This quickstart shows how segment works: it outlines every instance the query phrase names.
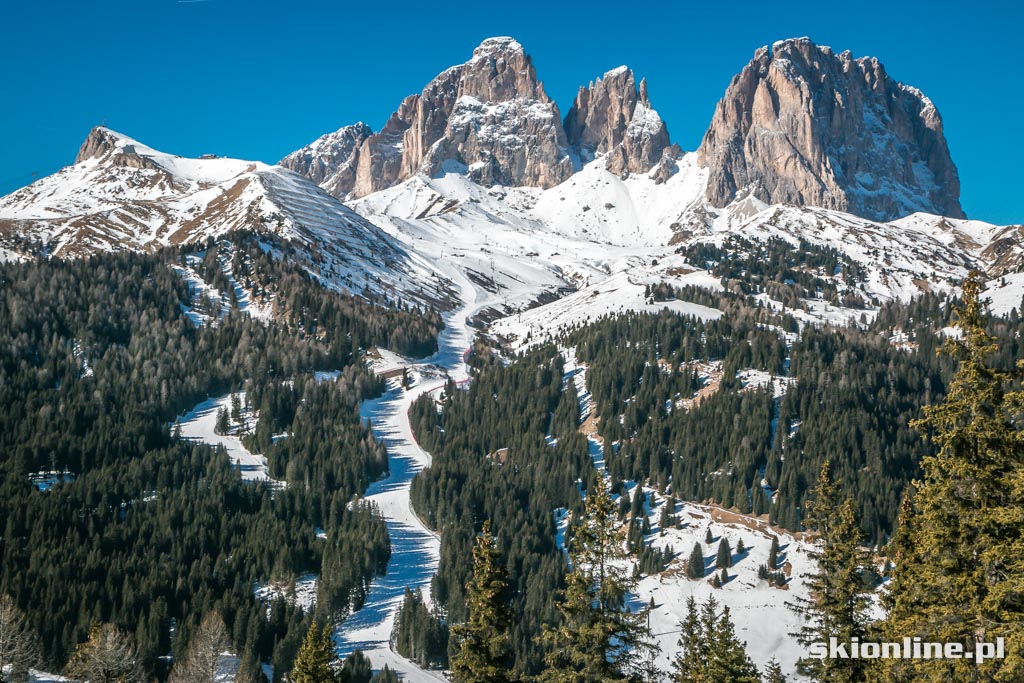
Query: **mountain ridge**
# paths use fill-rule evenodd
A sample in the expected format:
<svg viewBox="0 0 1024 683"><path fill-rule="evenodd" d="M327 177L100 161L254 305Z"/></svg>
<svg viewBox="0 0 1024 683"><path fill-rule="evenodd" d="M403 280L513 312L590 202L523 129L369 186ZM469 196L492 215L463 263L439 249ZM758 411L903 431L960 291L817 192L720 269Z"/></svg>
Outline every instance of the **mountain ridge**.
<svg viewBox="0 0 1024 683"><path fill-rule="evenodd" d="M876 57L854 58L849 51L837 53L806 38L791 38L760 48L724 91L698 149L698 163L710 172L706 196L710 207L719 208L749 193L770 204L787 203L835 209L873 220L890 221L917 211L965 218L959 202L959 178L944 137L941 117L933 102L919 90L892 79ZM563 182L596 156L604 156L608 169L620 176L657 170L659 183L675 173L683 152L670 138L666 124L652 106L646 82L623 65L581 86L565 118L557 121L557 106L546 94L529 55L517 40L502 37L485 39L468 62L445 69L418 94L407 97L382 129L356 145L331 143L335 137L347 138L348 125L282 158L281 165L309 174L310 159L342 180L321 181L319 169L309 175L340 199L362 197L401 182L418 173L433 177L449 172L463 173L480 184L547 188ZM524 146L529 148L529 162L522 161Z"/></svg>
<svg viewBox="0 0 1024 683"><path fill-rule="evenodd" d="M359 294L371 286L379 291L366 298L398 294L426 304L447 307L448 285L434 277L433 267L303 176L280 167L252 161L210 157L195 159L163 153L107 128L98 126L90 132L76 156L76 163L0 199L0 242L25 241L43 242L48 256L73 257L120 249L149 252L166 245L200 242L240 230L271 235L300 246L307 270L331 287Z"/></svg>

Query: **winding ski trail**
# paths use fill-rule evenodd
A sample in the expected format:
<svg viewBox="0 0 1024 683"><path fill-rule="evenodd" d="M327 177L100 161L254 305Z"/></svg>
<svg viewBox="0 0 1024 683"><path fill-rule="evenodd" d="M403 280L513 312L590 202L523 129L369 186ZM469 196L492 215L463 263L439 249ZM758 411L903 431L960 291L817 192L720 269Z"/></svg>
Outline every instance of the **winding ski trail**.
<svg viewBox="0 0 1024 683"><path fill-rule="evenodd" d="M365 605L342 623L335 633L338 655L344 657L359 648L369 657L376 671L386 665L407 681L414 683L448 680L439 672L427 671L401 656L390 647L390 636L406 587L420 588L429 604L430 582L438 567L440 540L415 514L410 501L410 488L413 477L431 463L431 455L421 448L414 438L408 412L413 402L422 395L440 389L450 378L459 383L469 377L463 354L471 345L474 332L466 321L487 302L476 301L480 292L464 277L457 277L463 293L463 305L445 318L446 327L439 336L437 352L433 356L406 364L415 379L412 388L404 389L398 379L389 380L388 390L382 397L362 402L360 409L361 418L371 420L374 434L385 444L389 458L389 476L371 485L365 496L377 505L385 519L391 540L392 552L386 575L377 577L372 584Z"/></svg>

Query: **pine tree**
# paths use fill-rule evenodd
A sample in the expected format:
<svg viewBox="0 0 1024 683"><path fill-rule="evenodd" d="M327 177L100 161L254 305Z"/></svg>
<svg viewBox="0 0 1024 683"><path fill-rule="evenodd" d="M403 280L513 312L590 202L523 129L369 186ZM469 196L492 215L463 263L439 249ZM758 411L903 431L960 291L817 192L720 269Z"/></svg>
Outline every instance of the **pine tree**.
<svg viewBox="0 0 1024 683"><path fill-rule="evenodd" d="M132 639L111 624L96 624L91 630L87 641L76 648L66 668L66 673L70 678L88 683L137 683L143 680L144 676L137 660L136 649Z"/></svg>
<svg viewBox="0 0 1024 683"><path fill-rule="evenodd" d="M741 537L737 542L736 550L737 556L743 556L746 552L746 547Z"/></svg>
<svg viewBox="0 0 1024 683"><path fill-rule="evenodd" d="M228 434L230 430L229 415L227 409L220 407L217 412L215 427L215 433L222 435Z"/></svg>
<svg viewBox="0 0 1024 683"><path fill-rule="evenodd" d="M371 683L400 683L400 680L397 674L386 665L385 665L383 669L372 677Z"/></svg>
<svg viewBox="0 0 1024 683"><path fill-rule="evenodd" d="M805 522L808 529L816 534L820 545L811 555L818 562L815 572L806 577L809 597L797 600L789 606L805 618L805 624L796 635L801 644L826 643L833 637L843 644L864 636L868 622L868 591L863 578L866 569L870 567L870 559L861 545L862 535L850 499L840 502L840 489L832 480L828 460L823 463L816 487L808 504L808 512ZM799 663L802 670L815 680L831 683L851 683L865 680L865 659L814 659L804 658Z"/></svg>
<svg viewBox="0 0 1024 683"><path fill-rule="evenodd" d="M723 536L719 543L716 559L716 567L718 568L725 569L732 566L731 557L732 557L730 545L728 539Z"/></svg>
<svg viewBox="0 0 1024 683"><path fill-rule="evenodd" d="M451 660L453 678L458 683L501 683L508 680L511 613L507 600L508 580L503 558L497 548L495 538L490 534L490 521L484 523L473 552L473 576L468 586L467 607L469 614L468 623L454 627L455 653Z"/></svg>
<svg viewBox="0 0 1024 683"><path fill-rule="evenodd" d="M679 653L674 660L670 679L676 683L759 683L758 670L745 652L745 643L738 640L728 606L721 609L713 596L698 610L694 600L691 596L687 602L687 613L680 625Z"/></svg>
<svg viewBox="0 0 1024 683"><path fill-rule="evenodd" d="M667 497L663 502L659 523L660 530L663 536L667 529L674 527L677 523L674 515L675 501L675 497Z"/></svg>
<svg viewBox="0 0 1024 683"><path fill-rule="evenodd" d="M709 545L714 542L714 538L710 526L706 529L705 540L705 544Z"/></svg>
<svg viewBox="0 0 1024 683"><path fill-rule="evenodd" d="M772 536L772 540L771 545L768 563L768 567L773 570L779 569L778 568L779 541L777 536Z"/></svg>
<svg viewBox="0 0 1024 683"><path fill-rule="evenodd" d="M28 680L28 673L31 667L39 663L40 650L37 638L27 622L24 615L9 596L0 594L0 683L23 683Z"/></svg>
<svg viewBox="0 0 1024 683"><path fill-rule="evenodd" d="M773 657L766 666L764 673L764 683L787 683L787 680L778 661Z"/></svg>
<svg viewBox="0 0 1024 683"><path fill-rule="evenodd" d="M698 610L695 600L692 595L687 599L685 616L680 623L680 636L678 642L679 650L673 662L672 680L679 683L694 683L706 681L705 675L708 659L707 649L710 641L706 637L700 623Z"/></svg>
<svg viewBox="0 0 1024 683"><path fill-rule="evenodd" d="M315 620L310 626L296 657L289 679L289 683L338 683L339 676L335 668L337 662L333 649L333 643L330 625L325 625L321 631Z"/></svg>
<svg viewBox="0 0 1024 683"><path fill-rule="evenodd" d="M1007 390L1024 379L1024 363L1010 373L994 366L997 342L987 331L980 282L974 274L963 284L962 304L956 309L956 324L962 335L948 337L940 352L959 362L943 403L924 408L924 417L910 425L930 435L939 452L922 460L923 477L901 511L901 528L893 538L895 563L886 632L931 641L962 643L966 651L974 651L977 642L991 642L1004 637L1006 657L976 664L970 659L894 661L889 674L894 680L935 681L1024 681L1024 443L1019 421L1024 405L1024 392Z"/></svg>
<svg viewBox="0 0 1024 683"><path fill-rule="evenodd" d="M212 611L202 621L189 643L185 656L174 664L169 679L169 683L214 683L217 679L221 655L231 644L222 619L218 613Z"/></svg>
<svg viewBox="0 0 1024 683"><path fill-rule="evenodd" d="M652 646L645 608L632 613L625 605L626 595L635 592L636 582L628 568L624 534L618 524L614 505L603 479L597 478L587 495L583 519L576 527L569 554L571 569L566 578L566 588L557 606L562 617L560 626L545 629L544 640L549 648L540 680L552 683L586 683L602 681L646 681L657 674L649 669Z"/></svg>
<svg viewBox="0 0 1024 683"><path fill-rule="evenodd" d="M705 564L702 549L700 543L695 543L688 560L687 565L687 576L691 579L698 580L704 578L705 570Z"/></svg>
<svg viewBox="0 0 1024 683"><path fill-rule="evenodd" d="M346 658L341 669L340 678L340 683L370 683L373 676L372 664L370 660L362 651L357 649Z"/></svg>

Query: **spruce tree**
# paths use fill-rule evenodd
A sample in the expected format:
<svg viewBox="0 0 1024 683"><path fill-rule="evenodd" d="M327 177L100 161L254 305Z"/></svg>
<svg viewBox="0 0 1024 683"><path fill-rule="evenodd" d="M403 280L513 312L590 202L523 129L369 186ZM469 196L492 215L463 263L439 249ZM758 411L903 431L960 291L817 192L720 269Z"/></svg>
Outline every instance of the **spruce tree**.
<svg viewBox="0 0 1024 683"><path fill-rule="evenodd" d="M924 408L924 417L910 425L928 434L939 451L921 461L923 476L901 511L901 530L893 537L895 564L886 630L890 636L919 637L926 641L961 642L965 651L973 651L979 642L992 642L1004 637L1006 657L979 664L967 659L892 661L889 675L893 680L936 681L1024 681L1024 438L1020 429L1020 417L1024 408L1024 391L1010 389L1024 380L1024 363L1009 372L998 368L993 360L998 350L996 340L987 331L979 279L974 274L963 283L962 303L956 310L956 324L961 334L948 337L940 352L959 364L942 403Z"/></svg>
<svg viewBox="0 0 1024 683"><path fill-rule="evenodd" d="M372 677L371 683L400 683L400 680L397 674L386 665L385 665L383 669Z"/></svg>
<svg viewBox="0 0 1024 683"><path fill-rule="evenodd" d="M484 524L473 551L473 576L468 586L467 607L469 615L468 622L454 627L455 653L451 660L453 679L458 683L500 683L509 680L509 629L511 622L511 613L507 601L508 579L503 557L496 547L496 541L490 532L490 521Z"/></svg>
<svg viewBox="0 0 1024 683"><path fill-rule="evenodd" d="M786 683L787 680L778 661L773 657L766 666L764 672L764 683Z"/></svg>
<svg viewBox="0 0 1024 683"><path fill-rule="evenodd" d="M296 657L289 679L290 683L338 683L339 677L335 667L336 663L330 625L325 625L321 631L315 620L310 626Z"/></svg>
<svg viewBox="0 0 1024 683"><path fill-rule="evenodd" d="M772 536L772 540L770 550L768 563L768 567L773 570L777 570L778 566L779 541L777 536Z"/></svg>
<svg viewBox="0 0 1024 683"><path fill-rule="evenodd" d="M816 570L806 577L809 597L797 600L789 606L805 618L805 624L796 635L801 644L826 643L834 636L840 643L850 643L852 639L864 637L868 621L868 591L863 578L865 570L870 567L870 559L861 545L862 535L850 499L841 502L839 487L832 480L828 460L823 463L816 487L808 504L808 512L805 523L821 545L811 553L817 564ZM799 663L802 670L814 680L831 683L851 683L865 680L865 659L818 659L804 658Z"/></svg>
<svg viewBox="0 0 1024 683"><path fill-rule="evenodd" d="M370 683L373 676L372 664L370 660L362 651L357 649L346 658L343 664L340 674L340 679L341 683Z"/></svg>
<svg viewBox="0 0 1024 683"><path fill-rule="evenodd" d="M727 538L723 536L719 543L716 559L716 567L722 569L730 567L732 563L731 560L731 548Z"/></svg>
<svg viewBox="0 0 1024 683"><path fill-rule="evenodd" d="M672 680L679 683L694 683L705 680L704 675L708 660L707 650L709 643L701 627L698 610L695 600L692 595L687 599L685 616L680 623L680 636L678 642L679 651L673 661Z"/></svg>
<svg viewBox="0 0 1024 683"><path fill-rule="evenodd" d="M627 595L635 592L636 582L629 569L624 534L618 524L614 505L603 479L599 477L588 490L583 518L576 527L569 553L571 569L566 578L566 587L558 603L561 622L556 628L546 627L543 638L548 648L540 680L552 683L595 683L599 681L647 681L657 674L650 667L652 646L645 607L632 613L625 604Z"/></svg>
<svg viewBox="0 0 1024 683"><path fill-rule="evenodd" d="M705 570L704 557L700 543L695 543L688 560L687 565L687 576L691 579L698 580L704 578Z"/></svg>
<svg viewBox="0 0 1024 683"><path fill-rule="evenodd" d="M737 638L729 609L725 607L720 610L718 601L712 596L698 609L692 595L687 602L687 613L680 625L679 653L673 661L671 680L677 683L759 683L758 671L746 653L745 644Z"/></svg>

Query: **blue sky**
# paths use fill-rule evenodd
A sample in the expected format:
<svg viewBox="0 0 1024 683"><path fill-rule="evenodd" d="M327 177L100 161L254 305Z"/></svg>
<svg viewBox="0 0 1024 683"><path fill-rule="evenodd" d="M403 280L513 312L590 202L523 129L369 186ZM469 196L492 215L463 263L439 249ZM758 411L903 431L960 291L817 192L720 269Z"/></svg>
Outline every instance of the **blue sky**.
<svg viewBox="0 0 1024 683"><path fill-rule="evenodd" d="M726 86L759 46L787 37L807 35L820 44L881 58L891 76L922 89L942 112L952 155L960 170L963 206L970 217L1003 223L1024 221L1020 198L1024 144L1019 128L1024 108L1024 87L1019 61L1024 10L1010 2L853 3L824 0L817 2L551 2L322 2L243 0L39 0L5 3L0 28L0 124L6 132L0 150L0 193L6 193L70 162L91 127L101 122L161 150L186 155L210 153L272 162L323 133L361 119L377 130L405 95L419 91L438 71L467 59L476 44L491 35L514 35L533 57L539 75L565 114L578 86L623 63L648 79L652 103L668 124L673 139L686 149L695 149Z"/></svg>

